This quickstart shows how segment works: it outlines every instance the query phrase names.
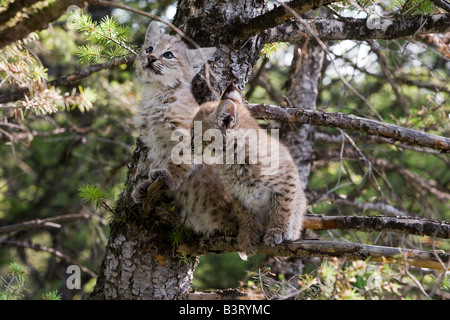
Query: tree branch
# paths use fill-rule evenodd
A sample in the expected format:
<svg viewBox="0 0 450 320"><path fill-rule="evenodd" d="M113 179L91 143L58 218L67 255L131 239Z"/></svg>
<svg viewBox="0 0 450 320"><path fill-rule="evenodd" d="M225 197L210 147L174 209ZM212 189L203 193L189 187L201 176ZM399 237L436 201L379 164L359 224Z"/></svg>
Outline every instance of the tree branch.
<svg viewBox="0 0 450 320"><path fill-rule="evenodd" d="M76 5L83 7L85 3L95 3L95 0L58 0L52 5L45 7L34 14L31 14L14 25L6 28L0 31L0 49L7 45L24 38L32 32L44 29L46 28L48 24L55 20L65 13L65 12L70 5Z"/></svg>
<svg viewBox="0 0 450 320"><path fill-rule="evenodd" d="M381 232L397 232L423 236L437 237L450 239L450 224L446 222L418 218L406 217L369 216L360 217L356 216L327 216L308 214L304 217L303 228L307 228L317 230L327 230L331 229L350 230L365 232L371 232L376 231Z"/></svg>
<svg viewBox="0 0 450 320"><path fill-rule="evenodd" d="M412 266L442 270L443 267L439 259L446 263L450 260L450 255L442 253L421 251L410 249L397 248L348 242L339 242L316 240L301 240L273 246L260 245L258 253L282 257L317 257L324 258L333 257L344 258L348 260L365 260L370 257L370 261L392 263L403 263L402 255L406 257L406 262ZM231 237L216 237L212 238L203 238L199 241L195 242L194 241L181 245L177 249L178 253L188 255L200 255L214 253L225 253L239 251L240 249L235 238Z"/></svg>
<svg viewBox="0 0 450 320"><path fill-rule="evenodd" d="M237 24L231 33L231 36L235 39L246 39L254 36L280 24L292 17L292 13L283 6L279 6L264 14L256 17L248 21ZM302 14L314 9L336 2L340 2L342 1L319 0L294 0L286 4L292 9L299 14Z"/></svg>
<svg viewBox="0 0 450 320"><path fill-rule="evenodd" d="M78 81L89 76L94 73L102 70L128 63L132 63L135 57L133 54L128 56L124 57L102 63L96 64L91 65L84 69L73 73L68 75L59 77L47 83L47 87L56 87L68 85ZM2 91L0 97L0 104L2 104L13 101L16 101L23 98L24 96L29 94L29 88L21 88L19 89L14 89L6 91Z"/></svg>
<svg viewBox="0 0 450 320"><path fill-rule="evenodd" d="M402 16L394 18L381 18L379 27L370 26L367 19L347 19L344 21L333 19L305 19L311 29L316 31L317 35L322 41L353 40L384 39L392 39L410 36L414 36L431 33L444 33L450 31L450 13L445 14ZM261 31L261 40L264 43L281 42L304 42L310 35L307 28L301 23L295 20L289 20L282 24L275 27L267 27Z"/></svg>
<svg viewBox="0 0 450 320"><path fill-rule="evenodd" d="M68 215L63 215L41 219L37 219L24 222L0 227L0 234L9 233L26 229L38 228L43 227L54 227L59 228L62 226L57 223L63 222L72 221L80 219L87 219L91 216L88 214L66 214Z"/></svg>
<svg viewBox="0 0 450 320"><path fill-rule="evenodd" d="M334 204L342 206L348 206L361 209L363 212L368 211L376 211L382 214L389 216L409 216L409 213L389 204L381 202L364 202L366 203L361 202L356 199L347 199L338 195L334 193L327 193L323 195L318 199L325 199L329 200Z"/></svg>
<svg viewBox="0 0 450 320"><path fill-rule="evenodd" d="M448 12L450 12L450 3L444 0L430 0L432 3L441 8L447 11Z"/></svg>
<svg viewBox="0 0 450 320"><path fill-rule="evenodd" d="M16 14L24 9L29 7L41 0L16 0L12 3L10 3L6 11L2 12L0 16L0 25L2 25L9 21L12 18L16 16Z"/></svg>
<svg viewBox="0 0 450 320"><path fill-rule="evenodd" d="M248 104L247 106L255 118L279 120L285 122L309 124L332 127L362 132L367 134L389 138L393 140L435 149L439 150L444 153L450 152L450 138L435 135L391 124L383 123L378 121L341 113L331 113L315 110L309 110L293 108L284 108L277 106L262 104Z"/></svg>
<svg viewBox="0 0 450 320"><path fill-rule="evenodd" d="M87 272L92 278L97 278L97 274L88 268L74 261L71 257L60 251L50 247L43 246L39 244L34 244L27 241L23 241L8 239L0 239L0 245L20 247L32 249L36 251L40 251L47 252L58 257L62 259L68 263L78 265L82 271Z"/></svg>

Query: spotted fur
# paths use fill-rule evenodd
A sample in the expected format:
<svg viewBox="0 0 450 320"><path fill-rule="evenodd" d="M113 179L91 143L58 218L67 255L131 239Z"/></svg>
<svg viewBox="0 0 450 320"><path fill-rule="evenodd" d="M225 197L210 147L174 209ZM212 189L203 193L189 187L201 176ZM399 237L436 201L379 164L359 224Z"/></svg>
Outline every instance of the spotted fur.
<svg viewBox="0 0 450 320"><path fill-rule="evenodd" d="M147 156L150 164L150 168L140 168L136 173L136 177L145 175L150 178L141 182L133 189L132 196L137 204L145 201L148 189L158 177L163 180L166 188L175 200L176 206L181 209L180 222L200 234L208 235L218 232L228 234L237 234L237 224L233 208L232 198L224 185L219 178L218 167L205 165L175 164L171 158L171 152L179 142L171 139L174 132L178 130L185 130L189 131L192 120L199 107L191 92L191 82L193 77L202 67L205 61L213 55L216 48L189 49L179 37L162 34L156 22L152 22L148 27L144 45L136 60L136 69L142 89L142 97L137 109L137 113L134 119L135 126L140 130L140 137L148 150Z"/></svg>
<svg viewBox="0 0 450 320"><path fill-rule="evenodd" d="M303 216L306 210L306 199L300 181L298 171L287 148L276 139L269 136L263 131L259 131L260 127L245 106L240 93L236 87L231 84L224 93L221 101L203 104L193 121L201 121L203 133L209 129L217 129L223 134L224 150L226 149L226 139L231 135L229 129L239 129L254 130L258 135L257 145L258 161L254 164L250 164L250 140L245 140L245 164L227 164L219 165L221 178L230 190L236 204L239 221L239 241L245 249L246 253L252 253L256 251L259 237L263 233L263 241L268 245L278 244L285 240L294 240L299 238L301 233ZM267 164L274 162L278 160L278 165L268 170ZM260 152L266 147L269 152ZM203 148L208 144L203 141Z"/></svg>

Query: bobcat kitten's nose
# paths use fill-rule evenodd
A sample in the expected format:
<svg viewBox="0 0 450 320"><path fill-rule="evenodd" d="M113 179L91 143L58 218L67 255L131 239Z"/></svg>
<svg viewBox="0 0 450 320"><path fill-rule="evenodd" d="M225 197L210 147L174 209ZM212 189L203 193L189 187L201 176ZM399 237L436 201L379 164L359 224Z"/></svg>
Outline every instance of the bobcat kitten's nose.
<svg viewBox="0 0 450 320"><path fill-rule="evenodd" d="M155 62L156 60L157 62L157 58L153 55L151 55L148 57L148 61L151 63Z"/></svg>

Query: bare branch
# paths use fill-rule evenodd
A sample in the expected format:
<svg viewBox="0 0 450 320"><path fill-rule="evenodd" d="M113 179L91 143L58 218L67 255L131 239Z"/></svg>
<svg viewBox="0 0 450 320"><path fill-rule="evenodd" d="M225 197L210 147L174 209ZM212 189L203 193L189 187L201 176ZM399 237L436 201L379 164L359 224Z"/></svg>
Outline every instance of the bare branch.
<svg viewBox="0 0 450 320"><path fill-rule="evenodd" d="M27 248L32 249L36 251L40 251L47 252L58 257L71 264L75 264L79 266L81 270L89 274L92 278L97 278L97 274L88 268L80 264L76 261L74 261L71 257L60 251L50 247L43 246L39 244L34 244L27 241L23 241L8 239L0 239L0 245L4 245Z"/></svg>
<svg viewBox="0 0 450 320"><path fill-rule="evenodd" d="M444 0L430 0L432 3L441 8L447 11L448 12L450 12L450 3Z"/></svg>
<svg viewBox="0 0 450 320"><path fill-rule="evenodd" d="M351 230L365 232L381 231L386 232L398 232L423 236L438 237L448 239L450 238L450 224L446 222L409 217L366 216L362 217L354 216L326 216L310 214L305 216L303 224L304 228L319 230L337 229L342 230Z"/></svg>
<svg viewBox="0 0 450 320"><path fill-rule="evenodd" d="M398 174L410 185L421 193L428 192L444 203L450 201L450 190L440 185L434 180L430 179L426 179L399 165L397 165L384 158L375 158L369 157L370 162L377 167L381 167L385 170L396 172ZM343 156L351 159L358 160L360 159L360 155L348 148L345 148L343 154L338 150L329 148L325 150L316 150L313 159L315 161L323 159L339 159ZM339 139L343 139L339 136L327 136L321 133L315 136L315 138L330 138L326 141L329 143L340 143ZM370 139L366 139L365 142L371 142ZM371 140L377 143L381 141Z"/></svg>
<svg viewBox="0 0 450 320"><path fill-rule="evenodd" d="M63 215L41 219L37 219L20 223L0 227L0 234L13 232L28 229L46 227L54 227L59 228L61 227L58 223L90 218L90 214L66 214L68 215Z"/></svg>
<svg viewBox="0 0 450 320"><path fill-rule="evenodd" d="M389 204L381 202L367 202L363 203L355 199L347 199L340 196L334 193L328 193L324 195L319 199L327 199L331 201L337 205L341 205L348 206L361 209L363 212L368 211L376 211L383 214L390 216L407 216L411 215L407 212L393 206Z"/></svg>
<svg viewBox="0 0 450 320"><path fill-rule="evenodd" d="M285 108L278 106L262 104L248 104L247 106L255 118L271 119L285 122L309 124L339 128L347 130L352 130L361 132L372 135L379 136L406 143L435 149L445 153L450 152L450 138L435 135L391 124L383 123L378 121L341 113L332 113L316 110L311 110L292 108Z"/></svg>
<svg viewBox="0 0 450 320"><path fill-rule="evenodd" d="M398 85L395 80L392 73L389 68L387 59L382 53L373 40L368 40L367 42L371 49L377 56L380 67L385 79L388 81L392 88L399 104L400 104L404 111L405 115L409 115L409 107L406 98L402 94Z"/></svg>
<svg viewBox="0 0 450 320"><path fill-rule="evenodd" d="M333 19L305 19L311 29L314 30L322 41L345 40L391 39L410 36L414 36L432 33L444 33L450 31L450 14L445 14L402 16L386 19L382 17L380 27L376 28L368 26L367 19L347 19L344 21ZM264 43L280 42L302 42L311 36L307 28L301 23L295 20L289 20L282 24L273 28L268 27L261 34L261 41Z"/></svg>
<svg viewBox="0 0 450 320"><path fill-rule="evenodd" d="M446 264L450 258L449 254L422 251L411 249L397 248L348 242L340 242L316 240L301 240L273 246L260 245L258 253L282 257L319 257L323 258L332 257L345 258L348 260L365 260L370 257L370 261L391 263L395 262L399 263L403 263L402 255L406 257L406 261L409 265L424 268L437 269L441 270L443 267L436 255ZM177 249L178 253L189 255L201 255L211 253L224 253L238 251L240 250L235 237L216 237L212 238L202 238L201 241L187 243L179 246Z"/></svg>

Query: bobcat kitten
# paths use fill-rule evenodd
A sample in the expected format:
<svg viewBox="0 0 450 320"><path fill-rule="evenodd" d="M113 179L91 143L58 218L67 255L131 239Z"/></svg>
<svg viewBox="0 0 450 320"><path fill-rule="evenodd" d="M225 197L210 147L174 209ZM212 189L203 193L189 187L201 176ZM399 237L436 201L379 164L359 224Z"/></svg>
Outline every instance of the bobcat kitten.
<svg viewBox="0 0 450 320"><path fill-rule="evenodd" d="M202 140L208 140L208 129L219 131L223 136L223 153L230 146L234 149L230 165L228 153L226 163L219 165L221 178L243 210L237 211L239 222L239 232L238 241L242 243L246 252L251 253L256 251L258 234L264 230L263 242L267 245L279 244L284 240L294 240L300 237L303 216L306 210L306 201L297 169L287 148L276 139L269 136L261 129L244 104L240 92L234 85L230 85L223 94L220 102L210 102L203 104L194 118L193 127L201 120ZM202 141L202 151L205 158L206 142ZM245 158L245 162L238 162L239 158ZM236 146L235 138L242 143ZM251 134L256 135L252 140ZM195 127L192 133L196 134ZM193 136L194 145L196 137ZM252 156L254 164L251 164Z"/></svg>
<svg viewBox="0 0 450 320"><path fill-rule="evenodd" d="M199 107L191 92L191 82L195 74L200 71L205 61L213 55L215 48L188 49L187 45L178 37L164 34L160 30L156 22L151 22L147 30L144 45L136 60L136 69L142 89L142 97L134 121L135 125L140 131L140 138L148 149L147 156L150 164L150 168L139 166L135 177L144 176L150 177L136 186L132 192L132 197L136 203L144 202L149 188L157 179L162 180L165 188L173 196L176 206L182 209L180 221L198 233L206 235L216 232L231 234L237 232L237 223L232 208L232 198L220 180L217 166L199 165L192 165L188 163L175 164L172 158L172 152L178 143L178 139L172 139L175 132L182 131L189 132L191 122Z"/></svg>

